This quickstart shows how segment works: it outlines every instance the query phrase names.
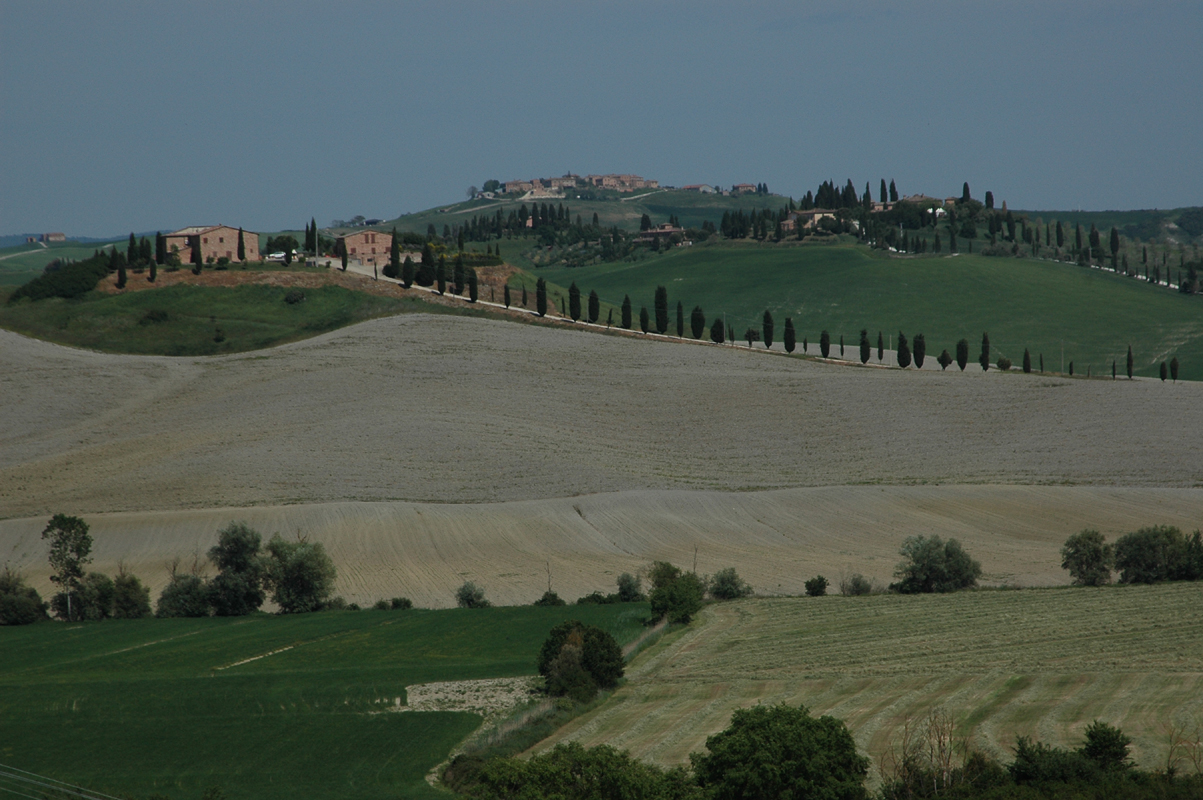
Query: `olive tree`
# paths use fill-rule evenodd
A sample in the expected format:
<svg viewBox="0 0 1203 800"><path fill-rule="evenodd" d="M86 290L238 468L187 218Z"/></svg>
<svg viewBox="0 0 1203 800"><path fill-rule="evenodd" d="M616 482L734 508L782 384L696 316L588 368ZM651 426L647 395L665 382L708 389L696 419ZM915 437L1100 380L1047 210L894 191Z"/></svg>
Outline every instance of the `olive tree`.
<svg viewBox="0 0 1203 800"><path fill-rule="evenodd" d="M322 545L303 538L290 542L276 534L268 543L266 550L267 557L264 576L266 585L272 590L272 600L279 606L281 613L300 613L320 610L332 593L337 575L336 568Z"/></svg>
<svg viewBox="0 0 1203 800"><path fill-rule="evenodd" d="M1110 583L1111 571L1114 561L1114 548L1106 542L1098 530L1086 529L1069 537L1061 549L1062 560L1061 567L1068 571L1074 585L1096 586Z"/></svg>
<svg viewBox="0 0 1203 800"><path fill-rule="evenodd" d="M473 581L466 581L455 593L457 605L462 608L487 608L492 604L485 598L485 594L483 588L477 586Z"/></svg>

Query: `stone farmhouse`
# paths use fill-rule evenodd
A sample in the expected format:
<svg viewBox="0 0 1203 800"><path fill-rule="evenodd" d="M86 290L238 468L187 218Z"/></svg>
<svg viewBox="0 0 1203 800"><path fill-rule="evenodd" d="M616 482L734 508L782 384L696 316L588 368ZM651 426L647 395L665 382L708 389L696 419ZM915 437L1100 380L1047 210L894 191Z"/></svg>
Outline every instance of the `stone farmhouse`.
<svg viewBox="0 0 1203 800"><path fill-rule="evenodd" d="M670 223L663 223L658 226L642 232L634 241L638 243L649 243L655 241L666 242L675 234L683 238L685 233L683 228L674 226Z"/></svg>
<svg viewBox="0 0 1203 800"><path fill-rule="evenodd" d="M357 261L364 265L383 265L388 263L389 255L392 244L392 233L381 232L372 230L365 230L338 236L337 245L339 253L346 252L349 261Z"/></svg>
<svg viewBox="0 0 1203 800"><path fill-rule="evenodd" d="M182 262L189 264L193 245L199 243L202 262L208 263L210 259L215 261L223 257L233 261L238 261L238 247L239 229L221 225L215 226L190 226L165 235L167 253L176 252ZM243 230L245 261L260 261L258 233Z"/></svg>
<svg viewBox="0 0 1203 800"><path fill-rule="evenodd" d="M813 209L802 211L794 211L789 213L786 219L782 221L782 231L787 232L798 230L800 225L802 230L815 228L822 219L826 218L835 219L835 212L827 209Z"/></svg>
<svg viewBox="0 0 1203 800"><path fill-rule="evenodd" d="M507 181L501 186L506 194L521 194L532 192L540 196L575 188L580 184L613 190L620 192L627 192L649 188L659 188L659 181L652 179L648 179L632 174L587 175L584 179L572 172L557 178L536 178L528 180Z"/></svg>

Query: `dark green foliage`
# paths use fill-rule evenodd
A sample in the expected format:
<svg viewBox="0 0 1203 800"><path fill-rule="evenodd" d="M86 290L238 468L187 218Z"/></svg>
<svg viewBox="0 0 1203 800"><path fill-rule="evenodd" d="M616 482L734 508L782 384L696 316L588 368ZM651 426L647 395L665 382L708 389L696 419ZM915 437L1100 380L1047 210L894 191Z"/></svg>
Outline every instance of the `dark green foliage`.
<svg viewBox="0 0 1203 800"><path fill-rule="evenodd" d="M1168 374L1168 367L1167 363L1163 360L1160 365L1159 370L1159 377L1162 382L1166 381Z"/></svg>
<svg viewBox="0 0 1203 800"><path fill-rule="evenodd" d="M684 573L666 562L657 562L653 567L651 577L653 588L649 596L653 614L657 617L666 617L670 623L687 624L701 608L705 593L705 587L696 574Z"/></svg>
<svg viewBox="0 0 1203 800"><path fill-rule="evenodd" d="M824 576L820 575L810 579L805 582L805 591L807 595L812 597L825 596L829 585L827 580Z"/></svg>
<svg viewBox="0 0 1203 800"><path fill-rule="evenodd" d="M46 617L46 606L36 590L26 585L22 576L6 565L0 573L0 626L32 624Z"/></svg>
<svg viewBox="0 0 1203 800"><path fill-rule="evenodd" d="M510 288L508 283L505 283L503 290L503 301L504 307L508 309L511 304L511 297Z"/></svg>
<svg viewBox="0 0 1203 800"><path fill-rule="evenodd" d="M964 371L967 365L969 353L969 346L966 339L960 339L956 346L956 361L961 371Z"/></svg>
<svg viewBox="0 0 1203 800"><path fill-rule="evenodd" d="M766 309L763 316L762 326L763 340L766 349L770 348L773 342L774 330L774 321L770 311Z"/></svg>
<svg viewBox="0 0 1203 800"><path fill-rule="evenodd" d="M866 577L859 573L854 573L840 577L839 587L841 595L846 596L862 596L869 595L873 589L872 584Z"/></svg>
<svg viewBox="0 0 1203 800"><path fill-rule="evenodd" d="M1062 560L1061 567L1070 573L1074 585L1096 586L1109 583L1111 578L1111 569L1114 562L1114 548L1106 543L1101 533L1092 529L1086 529L1068 538L1061 549Z"/></svg>
<svg viewBox="0 0 1203 800"><path fill-rule="evenodd" d="M879 363L883 360L884 354L884 338L883 333L879 331L877 342L877 358Z"/></svg>
<svg viewBox="0 0 1203 800"><path fill-rule="evenodd" d="M207 617L210 613L209 591L203 580L197 575L176 573L172 575L168 585L164 588L157 601L156 616L161 618L168 617Z"/></svg>
<svg viewBox="0 0 1203 800"><path fill-rule="evenodd" d="M119 619L136 619L151 615L150 595L149 588L145 587L136 576L129 574L122 570L114 580L113 617Z"/></svg>
<svg viewBox="0 0 1203 800"><path fill-rule="evenodd" d="M1203 581L1203 537L1198 530L1188 538L1175 526L1151 526L1123 536L1115 542L1114 561L1116 570L1120 572L1120 583L1144 583L1149 584L1171 580Z"/></svg>
<svg viewBox="0 0 1203 800"><path fill-rule="evenodd" d="M484 591L483 587L478 587L473 581L466 581L455 593L456 605L462 608L487 608L492 605L485 597Z"/></svg>
<svg viewBox="0 0 1203 800"><path fill-rule="evenodd" d="M720 570L711 580L709 592L712 597L719 600L731 600L749 596L753 593L752 587L742 580L738 575L734 567L730 567Z"/></svg>
<svg viewBox="0 0 1203 800"><path fill-rule="evenodd" d="M711 327L710 334L711 341L717 344L723 344L725 341L725 330L722 318L720 317L715 320Z"/></svg>
<svg viewBox="0 0 1203 800"><path fill-rule="evenodd" d="M478 282L478 277L475 268L467 267L467 273L469 302L473 303L477 302L479 289Z"/></svg>
<svg viewBox="0 0 1203 800"><path fill-rule="evenodd" d="M321 543L314 543L304 539L290 542L286 541L277 534L267 544L264 583L272 591L272 600L279 606L282 613L301 613L319 610L332 593L337 574L335 567Z"/></svg>
<svg viewBox="0 0 1203 800"><path fill-rule="evenodd" d="M749 347L751 347L752 343L760 339L760 332L753 328L748 327L745 331L744 337Z"/></svg>
<svg viewBox="0 0 1203 800"><path fill-rule="evenodd" d="M413 603L409 598L403 597L394 597L389 601L390 610L409 610L413 608Z"/></svg>
<svg viewBox="0 0 1203 800"><path fill-rule="evenodd" d="M289 289L284 296L284 302L290 305L295 305L304 301L305 295L303 291L299 289Z"/></svg>
<svg viewBox="0 0 1203 800"><path fill-rule="evenodd" d="M707 739L705 754L690 754L697 783L713 798L725 800L739 798L814 798L818 800L864 800L868 795L863 785L868 772L869 760L858 754L855 742L842 721L828 716L813 718L804 706L794 707L782 704L772 706L762 705L736 710L727 729Z"/></svg>
<svg viewBox="0 0 1203 800"><path fill-rule="evenodd" d="M1169 366L1171 378L1175 383L1177 381L1179 372L1179 364L1178 359L1175 357L1171 359Z"/></svg>
<svg viewBox="0 0 1203 800"><path fill-rule="evenodd" d="M988 371L990 366L990 346L988 333L983 333L981 349L981 352L979 356L979 363L984 371Z"/></svg>
<svg viewBox="0 0 1203 800"><path fill-rule="evenodd" d="M999 370L1003 371L1007 371L1011 369L1012 363L1010 359L1004 356L999 356L996 364Z"/></svg>
<svg viewBox="0 0 1203 800"><path fill-rule="evenodd" d="M953 360L947 349L944 349L938 357L937 362L941 367L942 370L946 370Z"/></svg>
<svg viewBox="0 0 1203 800"><path fill-rule="evenodd" d="M654 300L655 329L660 334L665 334L669 327L669 317L667 291L664 286L658 286L655 291Z"/></svg>
<svg viewBox="0 0 1203 800"><path fill-rule="evenodd" d="M1030 374L1032 369L1031 359L1029 350L1025 347L1022 363L1022 369L1025 374Z"/></svg>
<svg viewBox="0 0 1203 800"><path fill-rule="evenodd" d="M445 256L440 254L437 259L435 271L435 279L437 291L441 295L445 295L447 286L447 278L446 261Z"/></svg>
<svg viewBox="0 0 1203 800"><path fill-rule="evenodd" d="M92 538L89 532L89 526L80 518L56 513L41 534L43 540L50 540L49 564L52 570L50 580L60 587L66 599L64 618L69 621L80 619L71 601L72 595L79 590L84 573L83 566L91 561Z"/></svg>
<svg viewBox="0 0 1203 800"><path fill-rule="evenodd" d="M71 298L80 296L94 289L97 283L108 274L109 259L103 255L97 255L85 260L64 265L58 261L51 262L43 274L21 286L10 295L7 302L11 305L24 298L35 301L53 297Z"/></svg>
<svg viewBox="0 0 1203 800"><path fill-rule="evenodd" d="M259 609L265 599L263 587L265 564L260 552L261 536L244 522L231 522L218 532L220 542L208 551L208 557L220 571L209 584L210 601L216 614L220 616L243 616Z"/></svg>
<svg viewBox="0 0 1203 800"><path fill-rule="evenodd" d="M644 600L640 578L629 573L621 573L617 580L618 594L620 602L638 602Z"/></svg>
<svg viewBox="0 0 1203 800"><path fill-rule="evenodd" d="M703 311L700 306L695 306L691 313L690 322L692 335L694 339L700 339L705 331L705 316Z"/></svg>
<svg viewBox="0 0 1203 800"><path fill-rule="evenodd" d="M925 360L926 354L926 344L924 335L921 333L916 334L912 342L913 346L913 355L915 366L921 369Z"/></svg>
<svg viewBox="0 0 1203 800"><path fill-rule="evenodd" d="M570 318L575 322L581 318L581 293L575 282L572 282L569 288L569 304L568 306Z"/></svg>
<svg viewBox="0 0 1203 800"><path fill-rule="evenodd" d="M787 317L785 323L783 335L783 345L786 352L791 354L796 348L796 334L792 319Z"/></svg>
<svg viewBox="0 0 1203 800"><path fill-rule="evenodd" d="M588 300L588 322L596 324L600 315L600 299L596 291L591 291Z"/></svg>
<svg viewBox="0 0 1203 800"><path fill-rule="evenodd" d="M1127 351L1126 368L1128 378L1132 379L1133 375L1134 359L1130 344Z"/></svg>
<svg viewBox="0 0 1203 800"><path fill-rule="evenodd" d="M157 265L155 261L151 260L149 263L149 269L148 282L154 283L156 279L157 275Z"/></svg>
<svg viewBox="0 0 1203 800"><path fill-rule="evenodd" d="M614 688L623 673L622 649L612 635L600 628L573 620L568 620L554 627L541 647L537 661L538 672L547 680L547 691L554 696L568 696L585 703L594 696L598 688Z"/></svg>
<svg viewBox="0 0 1203 800"><path fill-rule="evenodd" d="M891 591L907 594L919 593L950 592L975 586L982 572L980 563L972 559L962 548L958 540L950 538L945 543L938 535L927 536L919 535L906 538L900 551L904 560L898 564L894 574L900 581L890 586Z"/></svg>
<svg viewBox="0 0 1203 800"><path fill-rule="evenodd" d="M898 366L904 369L910 366L911 362L911 352L904 334L900 330L897 345L897 360Z"/></svg>
<svg viewBox="0 0 1203 800"><path fill-rule="evenodd" d="M683 338L684 332L684 318L683 305L681 301L678 301L676 312L676 330L678 338Z"/></svg>
<svg viewBox="0 0 1203 800"><path fill-rule="evenodd" d="M830 353L831 341L828 331L822 330L820 338L820 350L822 358L828 358Z"/></svg>
<svg viewBox="0 0 1203 800"><path fill-rule="evenodd" d="M245 261L246 257L245 238L243 229L240 226L238 236L236 253L238 261ZM316 237L316 226L315 228L315 239Z"/></svg>
<svg viewBox="0 0 1203 800"><path fill-rule="evenodd" d="M576 742L557 745L549 751L526 759L514 758L494 759L486 763L464 792L475 800L637 800L700 800L702 796L685 771L679 768L665 770L635 759L627 752L603 745L587 749Z"/></svg>
<svg viewBox="0 0 1203 800"><path fill-rule="evenodd" d="M538 316L542 317L546 316L547 308L547 292L546 281L539 277L536 284L536 309Z"/></svg>
<svg viewBox="0 0 1203 800"><path fill-rule="evenodd" d="M392 231L392 235L389 260L383 270L384 276L389 278L398 279L401 275L400 243L395 226Z"/></svg>
<svg viewBox="0 0 1203 800"><path fill-rule="evenodd" d="M537 600L532 605L544 607L561 606L567 605L565 601L561 598L554 591L548 590Z"/></svg>
<svg viewBox="0 0 1203 800"><path fill-rule="evenodd" d="M643 333L648 333L650 329L650 319L649 314L645 306L641 307L640 318L640 328Z"/></svg>
<svg viewBox="0 0 1203 800"><path fill-rule="evenodd" d="M605 605L614 604L620 602L619 598L617 594L605 594L599 591L595 591L577 599L576 605Z"/></svg>
<svg viewBox="0 0 1203 800"><path fill-rule="evenodd" d="M859 351L861 363L866 364L870 357L871 353L871 345L868 336L867 329L862 329L860 334Z"/></svg>
<svg viewBox="0 0 1203 800"><path fill-rule="evenodd" d="M630 299L628 295L624 295L624 299L621 308L621 326L623 329L630 330L632 326L632 311Z"/></svg>
<svg viewBox="0 0 1203 800"><path fill-rule="evenodd" d="M1079 752L1104 772L1117 772L1130 769L1132 764L1129 758L1129 746L1132 740L1119 729L1095 719L1087 728L1085 734L1085 741Z"/></svg>

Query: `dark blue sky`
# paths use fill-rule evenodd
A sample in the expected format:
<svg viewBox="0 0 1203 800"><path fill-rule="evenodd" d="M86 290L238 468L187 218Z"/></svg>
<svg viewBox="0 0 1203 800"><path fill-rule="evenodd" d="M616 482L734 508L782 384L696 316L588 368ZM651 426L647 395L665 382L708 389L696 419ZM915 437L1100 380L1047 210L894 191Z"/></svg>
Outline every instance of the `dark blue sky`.
<svg viewBox="0 0 1203 800"><path fill-rule="evenodd" d="M219 222L265 231L356 215L387 217L461 199L469 184L577 172L635 172L670 184L762 182L796 197L826 178L863 185L893 178L903 193L958 194L964 180L1016 208L1099 209L1203 205L1203 3L1195 2L693 2L196 2L0 2L0 233L54 230L90 236Z"/></svg>

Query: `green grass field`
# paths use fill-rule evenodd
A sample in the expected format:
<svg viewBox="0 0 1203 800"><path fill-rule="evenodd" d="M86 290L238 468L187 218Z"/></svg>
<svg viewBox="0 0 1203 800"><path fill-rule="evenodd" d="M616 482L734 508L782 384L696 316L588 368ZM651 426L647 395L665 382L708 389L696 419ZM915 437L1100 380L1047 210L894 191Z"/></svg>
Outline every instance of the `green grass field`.
<svg viewBox="0 0 1203 800"><path fill-rule="evenodd" d="M81 244L68 242L50 244L44 248L39 245L26 245L0 250L0 286L17 286L25 283L42 273L47 264L57 258L79 260L91 257L96 250L108 246L102 243Z"/></svg>
<svg viewBox="0 0 1203 800"><path fill-rule="evenodd" d="M631 749L635 755L669 765L685 762L690 751L701 751L706 737L726 726L733 710L760 702L804 703L816 714L830 714L846 721L861 750L878 759L896 742L899 727L939 707L949 711L974 747L1006 760L1019 734L1060 746L1079 746L1085 726L1097 718L1119 726L1133 738L1135 760L1147 770L1165 766L1168 724L1203 731L1203 584L971 592L937 595L755 599L709 606L695 625L639 656L628 670L628 682L599 709L579 717L539 747L566 739Z"/></svg>
<svg viewBox="0 0 1203 800"><path fill-rule="evenodd" d="M228 288L178 285L111 296L94 292L77 299L51 299L0 306L0 326L24 334L67 345L109 352L182 356L204 355L248 351L312 336L364 320L405 311L429 311L431 306L418 300L382 297L332 286L304 290L305 301L289 305L284 299L288 289L262 285L246 285ZM167 315L164 321L152 321L154 311ZM225 340L215 341L218 328Z"/></svg>
<svg viewBox="0 0 1203 800"><path fill-rule="evenodd" d="M629 292L636 314L642 305L652 308L655 287L667 286L671 310L682 300L687 316L694 305L701 305L709 321L721 313L740 335L748 327L759 328L766 308L774 314L779 336L786 317L792 317L800 340L806 336L814 346L823 328L855 348L861 328L867 328L875 347L878 330L888 335L925 333L929 358L935 358L944 347L954 354L958 339L968 339L973 369L983 332L989 332L993 356L1007 355L1018 367L1025 347L1031 350L1034 364L1042 352L1047 370L1058 370L1063 341L1066 364L1073 360L1077 374L1109 374L1113 357L1122 375L1128 344L1133 346L1137 375L1154 376L1161 361L1177 356L1183 379L1203 380L1203 297L1192 297L1100 270L1044 261L971 255L889 258L854 244L788 246L722 243L675 250L665 256L632 264L620 262L578 268L542 267L536 274L562 286L575 281L584 293L596 289L605 302L620 303Z"/></svg>
<svg viewBox="0 0 1203 800"><path fill-rule="evenodd" d="M48 624L0 629L0 763L113 794L141 798L158 792L176 798L196 798L209 786L221 787L231 799L442 797L425 783L423 776L480 723L476 714L442 712L379 713L414 683L532 675L537 651L551 626L571 617L608 629L623 643L638 637L649 608L644 604L556 608L510 607L478 610L330 612L292 617L258 616L236 619L110 621L86 624Z"/></svg>

